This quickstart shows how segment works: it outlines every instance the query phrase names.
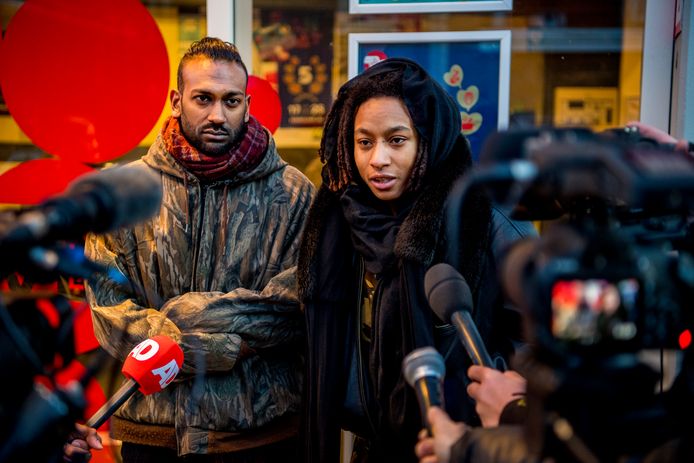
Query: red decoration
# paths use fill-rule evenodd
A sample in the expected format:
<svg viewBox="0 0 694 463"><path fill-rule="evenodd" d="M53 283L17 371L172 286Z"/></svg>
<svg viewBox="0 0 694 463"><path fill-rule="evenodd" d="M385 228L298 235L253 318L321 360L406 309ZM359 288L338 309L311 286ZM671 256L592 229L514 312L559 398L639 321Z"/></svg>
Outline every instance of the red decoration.
<svg viewBox="0 0 694 463"><path fill-rule="evenodd" d="M678 341L679 341L680 348L683 350L687 349L691 344L692 340L692 336L691 332L687 329L680 334Z"/></svg>
<svg viewBox="0 0 694 463"><path fill-rule="evenodd" d="M92 378L88 383L84 393L87 404L84 414L85 418L92 416L106 401L106 395L96 379ZM80 380L86 372L86 367L74 359L68 366L57 373L56 377L56 381L60 386L65 386L72 381ZM105 423L100 429L108 429L108 423Z"/></svg>
<svg viewBox="0 0 694 463"><path fill-rule="evenodd" d="M73 328L76 354L83 354L92 351L100 346L94 334L91 313L88 303L81 301L69 301L72 307L75 315L74 324Z"/></svg>
<svg viewBox="0 0 694 463"><path fill-rule="evenodd" d="M279 95L267 80L252 75L248 77L247 93L251 96L250 113L265 127L272 133L276 131L280 124L282 111L281 103Z"/></svg>
<svg viewBox="0 0 694 463"><path fill-rule="evenodd" d="M57 195L65 189L67 184L79 176L95 170L85 165L74 161L55 159L38 159L22 163L0 175L0 203L7 203L28 205L37 204L51 196Z"/></svg>
<svg viewBox="0 0 694 463"><path fill-rule="evenodd" d="M154 20L139 0L27 0L10 20L2 44L2 74L0 78L3 94L10 112L19 126L34 143L48 153L67 159L88 163L102 163L118 157L133 149L151 129L160 115L166 98L169 79L168 59L164 41Z"/></svg>

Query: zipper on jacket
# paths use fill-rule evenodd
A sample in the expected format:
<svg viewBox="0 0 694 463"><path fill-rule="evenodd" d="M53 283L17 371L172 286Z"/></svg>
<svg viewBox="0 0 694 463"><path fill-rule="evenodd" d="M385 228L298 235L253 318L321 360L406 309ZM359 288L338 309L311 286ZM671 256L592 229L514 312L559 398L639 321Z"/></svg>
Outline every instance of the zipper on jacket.
<svg viewBox="0 0 694 463"><path fill-rule="evenodd" d="M198 261L200 250L200 246L202 231L203 220L205 209L205 197L206 188L203 188L202 184L198 182L198 186L200 193L200 203L198 220L198 224L196 232L195 240L193 244L193 264L191 276L191 292L197 291L196 284L196 277Z"/></svg>
<svg viewBox="0 0 694 463"><path fill-rule="evenodd" d="M374 435L376 435L376 429L368 409L368 404L366 398L365 386L364 369L362 354L362 345L361 340L362 330L363 296L365 272L363 260L360 256L359 261L359 270L358 274L360 274L358 290L358 308L356 320L357 363L358 377L358 382L360 397L360 401L363 413ZM373 343L373 326L371 339ZM374 306L372 302L372 317ZM376 293L374 292L374 300Z"/></svg>

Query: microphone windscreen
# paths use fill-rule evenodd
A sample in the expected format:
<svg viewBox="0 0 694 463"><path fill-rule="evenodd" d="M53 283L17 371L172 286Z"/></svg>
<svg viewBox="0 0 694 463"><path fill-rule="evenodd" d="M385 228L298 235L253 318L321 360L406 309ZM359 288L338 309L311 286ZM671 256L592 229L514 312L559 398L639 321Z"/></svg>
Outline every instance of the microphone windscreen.
<svg viewBox="0 0 694 463"><path fill-rule="evenodd" d="M80 197L85 196L93 198L95 204L88 204L88 201L82 201L83 207L94 207L90 231L99 232L109 231L122 227L133 225L155 214L159 209L162 197L161 178L148 167L144 166L123 166L111 168L79 177L69 185L65 193L65 197Z"/></svg>
<svg viewBox="0 0 694 463"><path fill-rule="evenodd" d="M459 310L473 311L473 301L471 291L463 276L452 266L446 263L440 263L433 266L426 272L424 282L426 297L432 309L442 321L449 323L453 314Z"/></svg>
<svg viewBox="0 0 694 463"><path fill-rule="evenodd" d="M437 350L429 346L416 349L409 353L403 360L403 375L410 386L415 387L416 382L420 379L426 377L432 377L442 379L445 375L445 363L442 357Z"/></svg>
<svg viewBox="0 0 694 463"><path fill-rule="evenodd" d="M122 372L125 376L137 382L140 386L139 390L145 395L158 392L171 383L180 370L183 362L183 350L169 336L158 335L148 339L135 346L125 360Z"/></svg>

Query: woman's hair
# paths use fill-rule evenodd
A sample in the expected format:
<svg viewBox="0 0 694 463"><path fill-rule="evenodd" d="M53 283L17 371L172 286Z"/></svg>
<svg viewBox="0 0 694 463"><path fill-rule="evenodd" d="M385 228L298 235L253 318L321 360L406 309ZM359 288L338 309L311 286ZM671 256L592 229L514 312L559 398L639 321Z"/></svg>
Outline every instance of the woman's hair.
<svg viewBox="0 0 694 463"><path fill-rule="evenodd" d="M359 176L356 172L356 166L354 160L354 125L357 111L361 105L370 99L378 97L394 97L403 102L402 70L396 70L373 77L355 80L355 84L349 87L348 91L342 92L338 97L342 104L334 104L326 119L326 126L336 124L337 130L335 151L337 168L337 176L328 175L327 186L333 191L339 191L354 181L361 181ZM417 190L426 169L426 143L423 134L418 133L418 147L416 159L406 189L411 191ZM326 151L322 142L319 153L323 162L327 162Z"/></svg>
<svg viewBox="0 0 694 463"><path fill-rule="evenodd" d="M450 95L416 62L403 58L389 58L372 66L346 83L341 87L326 119L319 154L324 166L322 174L324 184L333 192L341 191L352 182L361 182L354 161L354 120L359 107L367 100L376 97L395 97L402 101L410 116L418 136L418 151L414 166L406 188L410 191L418 191L430 176L436 175L439 169L444 168L446 159L453 155L461 156L465 167L471 166L471 155L468 144L461 132L460 108Z"/></svg>

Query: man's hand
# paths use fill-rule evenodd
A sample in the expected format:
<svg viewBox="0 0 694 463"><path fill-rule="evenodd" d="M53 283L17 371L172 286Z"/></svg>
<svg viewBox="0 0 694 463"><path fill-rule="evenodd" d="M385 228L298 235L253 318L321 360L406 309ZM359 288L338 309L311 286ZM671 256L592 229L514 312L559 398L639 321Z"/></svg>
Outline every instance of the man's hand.
<svg viewBox="0 0 694 463"><path fill-rule="evenodd" d="M450 450L452 445L462 437L466 429L466 425L462 423L457 423L451 420L447 414L440 407L431 407L427 413L427 417L431 425L433 437L428 436L426 428L422 430L419 435L419 440L415 447L415 453L419 459L419 463L448 463L450 458Z"/></svg>
<svg viewBox="0 0 694 463"><path fill-rule="evenodd" d="M468 376L473 382L467 386L468 395L476 401L476 411L480 417L484 427L493 427L498 426L500 416L505 406L510 402L525 394L526 388L526 380L516 372L512 371L501 372L491 368L473 365L468 370Z"/></svg>
<svg viewBox="0 0 694 463"><path fill-rule="evenodd" d="M83 462L88 461L91 457L91 448L99 450L103 448L100 437L97 433L96 429L88 427L85 425L75 423L76 430L69 436L68 441L64 446L64 451L63 460L66 462Z"/></svg>

